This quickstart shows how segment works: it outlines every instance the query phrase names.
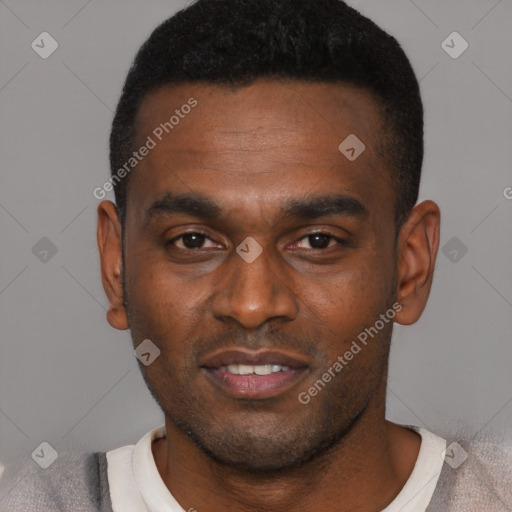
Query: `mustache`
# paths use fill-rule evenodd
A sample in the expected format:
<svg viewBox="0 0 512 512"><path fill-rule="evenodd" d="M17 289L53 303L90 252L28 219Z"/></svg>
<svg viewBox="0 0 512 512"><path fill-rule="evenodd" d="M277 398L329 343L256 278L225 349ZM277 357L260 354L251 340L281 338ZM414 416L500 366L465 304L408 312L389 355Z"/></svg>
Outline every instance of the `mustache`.
<svg viewBox="0 0 512 512"><path fill-rule="evenodd" d="M191 359L194 363L211 353L220 349L244 348L255 351L262 348L289 350L303 354L314 360L327 360L326 354L319 349L320 343L312 337L303 334L297 335L292 335L273 328L266 327L256 332L249 332L242 328L232 328L229 330L196 339L191 345L192 350Z"/></svg>

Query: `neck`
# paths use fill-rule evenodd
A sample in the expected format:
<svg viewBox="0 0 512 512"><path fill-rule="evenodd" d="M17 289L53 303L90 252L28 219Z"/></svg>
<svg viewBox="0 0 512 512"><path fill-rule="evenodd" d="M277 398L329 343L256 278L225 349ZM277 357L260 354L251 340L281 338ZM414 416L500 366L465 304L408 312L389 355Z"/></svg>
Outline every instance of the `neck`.
<svg viewBox="0 0 512 512"><path fill-rule="evenodd" d="M324 509L340 512L379 511L386 507L398 494L411 474L418 455L421 439L419 434L384 420L384 406L373 410L370 405L349 433L328 452L299 468L274 474L259 475L249 474L216 463L180 432L170 420L166 418L167 437L153 443L153 453L160 475L172 494L185 510L205 510L216 512L235 509L244 512L254 512L264 510L314 512Z"/></svg>

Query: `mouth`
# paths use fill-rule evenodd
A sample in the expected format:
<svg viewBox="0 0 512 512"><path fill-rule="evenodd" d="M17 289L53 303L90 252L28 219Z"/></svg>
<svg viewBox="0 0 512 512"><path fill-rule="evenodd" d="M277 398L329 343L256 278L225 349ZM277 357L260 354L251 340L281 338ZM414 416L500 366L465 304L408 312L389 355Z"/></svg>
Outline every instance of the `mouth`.
<svg viewBox="0 0 512 512"><path fill-rule="evenodd" d="M215 387L234 398L242 398L261 399L274 397L286 393L308 374L310 368L305 357L280 351L266 349L255 352L242 349L233 349L216 353L204 359L199 366L201 370Z"/></svg>

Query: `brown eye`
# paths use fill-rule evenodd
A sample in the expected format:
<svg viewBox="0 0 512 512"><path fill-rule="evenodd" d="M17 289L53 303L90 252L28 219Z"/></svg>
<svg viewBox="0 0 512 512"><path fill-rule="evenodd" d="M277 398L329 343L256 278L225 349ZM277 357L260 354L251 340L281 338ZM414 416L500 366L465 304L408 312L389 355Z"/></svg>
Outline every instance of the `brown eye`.
<svg viewBox="0 0 512 512"><path fill-rule="evenodd" d="M327 234L319 233L317 234L309 235L307 238L310 245L313 249L323 249L328 248L333 237Z"/></svg>
<svg viewBox="0 0 512 512"><path fill-rule="evenodd" d="M306 249L321 250L329 248L337 244L340 245L344 245L346 241L327 232L317 232L305 236L295 243L293 248ZM306 243L303 241L307 241L307 245L303 245Z"/></svg>
<svg viewBox="0 0 512 512"><path fill-rule="evenodd" d="M181 249L188 250L200 249L205 248L205 243L209 242L214 245L207 246L206 248L210 247L216 247L215 242L208 238L206 234L199 232L189 232L178 236L170 240L165 244L168 246L175 246Z"/></svg>

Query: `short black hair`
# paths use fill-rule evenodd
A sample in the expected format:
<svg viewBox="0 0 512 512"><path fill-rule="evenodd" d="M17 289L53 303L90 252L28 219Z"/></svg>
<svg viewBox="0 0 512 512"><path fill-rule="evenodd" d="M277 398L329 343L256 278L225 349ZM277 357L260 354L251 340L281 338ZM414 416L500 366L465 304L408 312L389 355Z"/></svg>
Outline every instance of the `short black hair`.
<svg viewBox="0 0 512 512"><path fill-rule="evenodd" d="M112 178L132 156L135 144L137 115L142 101L151 93L168 84L202 83L242 87L262 78L349 84L369 91L380 105L384 123L383 138L395 189L395 220L398 228L406 220L417 200L423 159L423 109L418 82L410 63L396 39L341 0L198 0L158 26L139 50L127 76L113 121L110 139L110 162ZM126 214L128 175L115 185L115 199L123 227Z"/></svg>

